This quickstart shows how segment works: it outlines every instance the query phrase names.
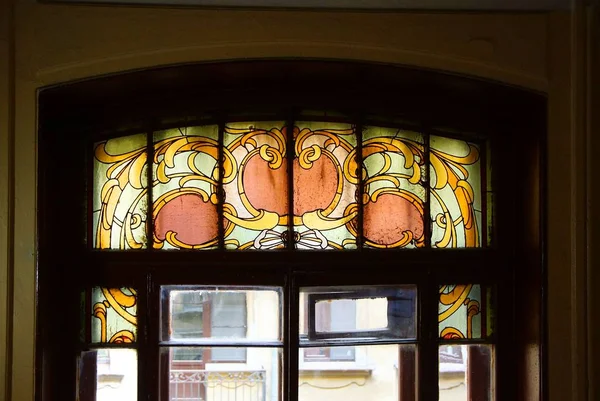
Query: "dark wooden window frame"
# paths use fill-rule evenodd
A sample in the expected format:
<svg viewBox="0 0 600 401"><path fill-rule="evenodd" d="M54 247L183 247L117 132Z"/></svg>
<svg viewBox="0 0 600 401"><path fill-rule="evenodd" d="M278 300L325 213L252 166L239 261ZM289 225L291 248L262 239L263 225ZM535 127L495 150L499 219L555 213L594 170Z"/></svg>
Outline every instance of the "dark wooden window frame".
<svg viewBox="0 0 600 401"><path fill-rule="evenodd" d="M157 400L160 394L150 383L158 383L158 346L159 304L157 295L161 285L186 284L278 285L284 287L284 358L282 390L298 388L298 289L305 286L340 285L417 284L419 301L419 352L413 356L417 370L419 400L430 401L437 398L437 294L440 283L476 283L493 285L502 296L497 309L496 366L496 400L513 400L526 391L528 374L524 351L534 344L541 367L539 389L541 397L545 378L544 223L544 143L546 101L541 95L495 83L403 67L353 62L306 60L261 60L166 67L105 77L43 89L39 95L37 351L36 396L38 400L75 400L75 361L79 351L79 292L91 286L130 286L140 289L139 340L135 346L139 354L139 400ZM98 140L154 130L230 119L245 120L297 116L305 110L330 110L344 114L360 124L384 122L429 133L440 132L445 135L474 132L491 141L494 188L495 226L491 246L478 249L361 250L337 252L300 252L289 249L279 252L226 252L96 251L87 246L86 194L89 188L89 145ZM286 391L284 400L297 401L297 391ZM319 114L312 119L324 120Z"/></svg>

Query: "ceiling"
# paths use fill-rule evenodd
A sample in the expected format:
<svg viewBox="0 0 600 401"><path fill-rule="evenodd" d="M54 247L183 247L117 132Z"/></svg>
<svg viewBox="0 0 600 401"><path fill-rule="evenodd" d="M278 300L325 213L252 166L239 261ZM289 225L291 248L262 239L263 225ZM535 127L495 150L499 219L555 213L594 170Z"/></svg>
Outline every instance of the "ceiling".
<svg viewBox="0 0 600 401"><path fill-rule="evenodd" d="M477 11L543 11L569 9L571 0L257 0L115 0L48 0L46 1L69 2L116 3L139 4L174 5L216 7L223 8L237 7L250 8L284 8L307 9L347 9L370 10L425 10L458 11L462 10Z"/></svg>

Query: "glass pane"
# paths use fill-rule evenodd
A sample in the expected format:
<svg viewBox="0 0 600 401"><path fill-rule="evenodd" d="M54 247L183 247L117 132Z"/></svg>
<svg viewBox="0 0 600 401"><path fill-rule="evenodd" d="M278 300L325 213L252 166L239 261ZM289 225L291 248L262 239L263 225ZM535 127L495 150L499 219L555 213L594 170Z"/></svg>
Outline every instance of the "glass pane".
<svg viewBox="0 0 600 401"><path fill-rule="evenodd" d="M371 346L339 347L322 348L323 359L315 359L308 355L312 348L300 348L299 365L299 401L308 401L356 400L411 401L416 400L416 347L412 345L375 345ZM348 348L352 349L352 358L345 359L336 359L336 354L349 354Z"/></svg>
<svg viewBox="0 0 600 401"><path fill-rule="evenodd" d="M356 135L354 127L349 124L314 122L300 122L294 127L295 155L293 171L294 179L294 240L296 249L356 249L356 218L358 211L356 196L357 175L356 154Z"/></svg>
<svg viewBox="0 0 600 401"><path fill-rule="evenodd" d="M484 345L444 345L439 347L439 401L465 401L469 400L490 401L494 399L494 359L492 346Z"/></svg>
<svg viewBox="0 0 600 401"><path fill-rule="evenodd" d="M245 360L232 361L216 359L216 353L221 347L188 348L178 349L165 347L161 349L161 377L168 378L168 382L161 382L160 386L168 386L168 401L211 400L275 401L280 399L281 391L281 348L237 348L231 349L230 354L245 355ZM183 360L175 357L175 352L183 352L193 359ZM161 394L167 393L161 389Z"/></svg>
<svg viewBox="0 0 600 401"><path fill-rule="evenodd" d="M162 317L168 319L168 332L162 332L162 339L180 342L203 343L207 344L241 342L281 341L281 288L260 288L244 289L237 287L191 287L170 286L162 288ZM222 350L216 350L217 354Z"/></svg>
<svg viewBox="0 0 600 401"><path fill-rule="evenodd" d="M93 210L93 247L103 249L138 249L147 247L146 220L148 203L147 196L147 167L146 134L139 134L96 143L94 147Z"/></svg>
<svg viewBox="0 0 600 401"><path fill-rule="evenodd" d="M372 339L411 339L416 338L416 286L408 286L394 287L379 286L371 287L316 287L302 288L300 294L300 343L306 345L321 345L325 347L333 342L338 344L344 341Z"/></svg>
<svg viewBox="0 0 600 401"><path fill-rule="evenodd" d="M460 339L479 339L491 336L493 329L494 318L493 309L493 300L491 288L475 284L467 285L446 285L440 286L439 311L438 319L439 321L439 332L440 338L447 340Z"/></svg>
<svg viewBox="0 0 600 401"><path fill-rule="evenodd" d="M285 248L287 239L288 201L288 180L286 152L287 140L285 122L246 122L244 123L228 123L225 128L224 139L224 175L223 180L225 195L224 213L225 223L225 246L229 249L259 249L268 250Z"/></svg>
<svg viewBox="0 0 600 401"><path fill-rule="evenodd" d="M132 349L96 349L98 350L85 351L81 353L78 366L78 401L137 401L137 351Z"/></svg>
<svg viewBox="0 0 600 401"><path fill-rule="evenodd" d="M136 341L137 331L137 293L135 289L131 288L114 288L94 287L92 290L92 305L91 338L93 343L131 343Z"/></svg>
<svg viewBox="0 0 600 401"><path fill-rule="evenodd" d="M430 155L430 204L432 224L432 247L444 248L471 247L480 247L482 243L482 194L480 150L477 145L460 140L435 136L431 136L430 141L431 150Z"/></svg>
<svg viewBox="0 0 600 401"><path fill-rule="evenodd" d="M218 125L178 128L153 133L154 148L153 173L153 198L154 240L153 247L160 249L211 249L218 245L217 189L218 173Z"/></svg>
<svg viewBox="0 0 600 401"><path fill-rule="evenodd" d="M384 248L406 247L411 248L424 246L424 206L426 199L425 181L426 177L423 138L422 134L398 129L375 127L363 127L363 172L365 181L364 186L364 221L363 226L365 241L365 247Z"/></svg>

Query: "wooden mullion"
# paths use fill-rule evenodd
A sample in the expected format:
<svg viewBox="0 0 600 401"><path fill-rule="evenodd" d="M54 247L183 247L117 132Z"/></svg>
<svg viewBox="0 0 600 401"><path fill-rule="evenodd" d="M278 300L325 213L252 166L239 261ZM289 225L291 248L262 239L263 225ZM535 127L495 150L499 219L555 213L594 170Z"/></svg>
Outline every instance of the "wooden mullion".
<svg viewBox="0 0 600 401"><path fill-rule="evenodd" d="M294 269L290 266L288 269L288 274L286 286L286 291L287 295L284 299L286 304L287 312L284 318L284 373L283 377L285 381L283 397L284 401L298 401L299 375L299 295L300 288L296 284Z"/></svg>
<svg viewBox="0 0 600 401"><path fill-rule="evenodd" d="M418 379L416 370L418 365L417 362L417 351L415 346L409 345L398 345L398 401L417 401L417 393Z"/></svg>
<svg viewBox="0 0 600 401"><path fill-rule="evenodd" d="M87 148L85 153L87 156L85 161L87 174L86 192L87 196L87 209L86 214L87 218L86 225L87 223L86 232L86 244L85 248L89 250L93 249L95 246L95 233L93 229L94 214L95 212L93 208L95 183L94 176L94 166L95 162L93 142L86 142ZM99 229L101 222L99 222L97 228Z"/></svg>
<svg viewBox="0 0 600 401"><path fill-rule="evenodd" d="M146 148L147 156L147 196L146 229L147 250L152 250L154 243L154 231L153 208L153 190L154 174L153 170L154 156L154 134L152 130L147 130L146 134L147 136L147 144Z"/></svg>
<svg viewBox="0 0 600 401"><path fill-rule="evenodd" d="M93 307L92 302L92 294L91 296L92 289L87 285L84 290L85 294L85 313L84 311L85 320L83 324L85 324L85 343L87 344L91 343L91 338L92 316Z"/></svg>
<svg viewBox="0 0 600 401"><path fill-rule="evenodd" d="M223 183L224 169L224 138L225 122L221 119L218 125L218 155L217 166L218 170L217 195L218 237L218 250L225 250L225 245L224 210L225 193Z"/></svg>
<svg viewBox="0 0 600 401"><path fill-rule="evenodd" d="M419 299L420 309L419 320L420 326L419 335L418 364L418 401L433 401L438 400L439 394L439 372L438 349L438 301L439 293L437 281L433 280L431 274L419 284Z"/></svg>
<svg viewBox="0 0 600 401"><path fill-rule="evenodd" d="M158 355L160 370L160 374L158 384L159 388L158 395L158 400L162 401L166 400L170 400L170 369L171 361L170 352L165 352L160 348Z"/></svg>
<svg viewBox="0 0 600 401"><path fill-rule="evenodd" d="M466 380L467 384L467 397L469 400L486 401L492 401L491 374L492 376L493 369L490 365L490 354L492 351L485 346L472 345L468 347Z"/></svg>
<svg viewBox="0 0 600 401"><path fill-rule="evenodd" d="M288 211L287 244L286 248L291 251L295 250L294 231L294 167L293 167L295 155L294 144L295 146L294 131L294 121L291 117L286 123L286 147L287 169L287 174L288 184L287 188L288 204Z"/></svg>
<svg viewBox="0 0 600 401"><path fill-rule="evenodd" d="M138 370L137 385L138 399L150 401L151 395L156 392L152 385L144 385L148 383L156 383L156 381L148 381L152 370L152 356L150 351L149 334L148 329L152 320L149 315L150 309L149 300L150 296L149 285L149 275L145 274L137 283L137 332L136 336L137 348L137 356Z"/></svg>
<svg viewBox="0 0 600 401"><path fill-rule="evenodd" d="M357 225L357 234L356 243L359 250L363 249L364 243L364 204L363 200L364 194L364 184L365 178L363 175L363 125L361 119L356 126L356 137L357 141L356 154L356 162L357 166L356 171L356 175L358 180L357 197L358 206Z"/></svg>
<svg viewBox="0 0 600 401"><path fill-rule="evenodd" d="M490 245L488 241L488 203L487 205L488 196L487 164L487 143L483 140L480 145L480 166L481 186L480 190L481 202L481 247L487 247Z"/></svg>
<svg viewBox="0 0 600 401"><path fill-rule="evenodd" d="M77 400L82 401L96 401L97 383L97 350L82 351L78 357L79 365L81 370L78 369L77 387Z"/></svg>
<svg viewBox="0 0 600 401"><path fill-rule="evenodd" d="M147 316L146 326L144 330L146 334L148 355L149 367L147 371L146 379L155 386L148 394L148 401L169 400L162 395L164 382L166 375L167 387L168 391L168 381L169 373L163 364L161 351L158 345L163 333L168 332L169 324L169 319L164 319L162 315L162 310L169 311L169 298L163 300L161 288L155 284L152 274L148 274L146 278L146 287L148 295L146 300ZM152 387L148 385L145 387Z"/></svg>
<svg viewBox="0 0 600 401"><path fill-rule="evenodd" d="M430 134L427 127L423 127L424 145L423 143L424 155L425 175L424 179L425 195L424 213L423 220L424 226L425 246L426 250L431 248L432 223L431 216L431 184L430 151Z"/></svg>

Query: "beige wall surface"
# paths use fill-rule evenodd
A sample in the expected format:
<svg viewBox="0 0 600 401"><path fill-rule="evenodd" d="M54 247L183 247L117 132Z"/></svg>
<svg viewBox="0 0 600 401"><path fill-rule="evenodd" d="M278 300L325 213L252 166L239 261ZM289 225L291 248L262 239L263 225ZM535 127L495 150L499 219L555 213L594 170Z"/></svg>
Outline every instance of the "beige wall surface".
<svg viewBox="0 0 600 401"><path fill-rule="evenodd" d="M0 400L6 392L6 384L8 376L6 371L9 351L8 330L8 292L9 288L8 284L9 278L8 270L9 262L8 246L9 236L9 149L9 133L12 129L9 119L12 119L10 107L11 102L10 71L12 60L10 54L11 33L10 14L8 4L1 3L0 8Z"/></svg>
<svg viewBox="0 0 600 401"><path fill-rule="evenodd" d="M19 49L23 45L22 71L42 85L147 66L195 61L269 57L307 57L370 60L390 63L409 64L502 80L540 90L545 90L545 42L546 20L542 14L520 15L473 15L370 13L220 11L142 8L34 5L20 2L17 11Z"/></svg>
<svg viewBox="0 0 600 401"><path fill-rule="evenodd" d="M246 58L325 58L362 60L410 65L500 81L549 93L548 175L549 229L548 241L549 281L550 401L583 400L575 379L585 372L585 348L579 343L581 298L577 296L581 282L580 244L572 239L580 230L581 183L570 169L576 165L574 156L580 152L579 126L572 124L571 89L570 16L566 14L448 14L316 12L233 11L58 5L39 4L29 0L16 0L15 19L14 101L11 95L10 25L0 21L0 185L0 317L0 343L0 357L4 359L6 350L15 351L7 372L0 365L0 386L11 382L12 392L9 399L23 401L33 400L34 379L36 172L36 91L44 86L116 72L167 64ZM0 18L7 19L10 0L0 2ZM14 144L15 168L8 167L11 140ZM12 294L13 308L4 315L8 294ZM14 196L9 197L8 182L14 183ZM14 282L5 281L14 267ZM12 214L15 223L12 229L8 223ZM9 257L14 251L14 264Z"/></svg>

